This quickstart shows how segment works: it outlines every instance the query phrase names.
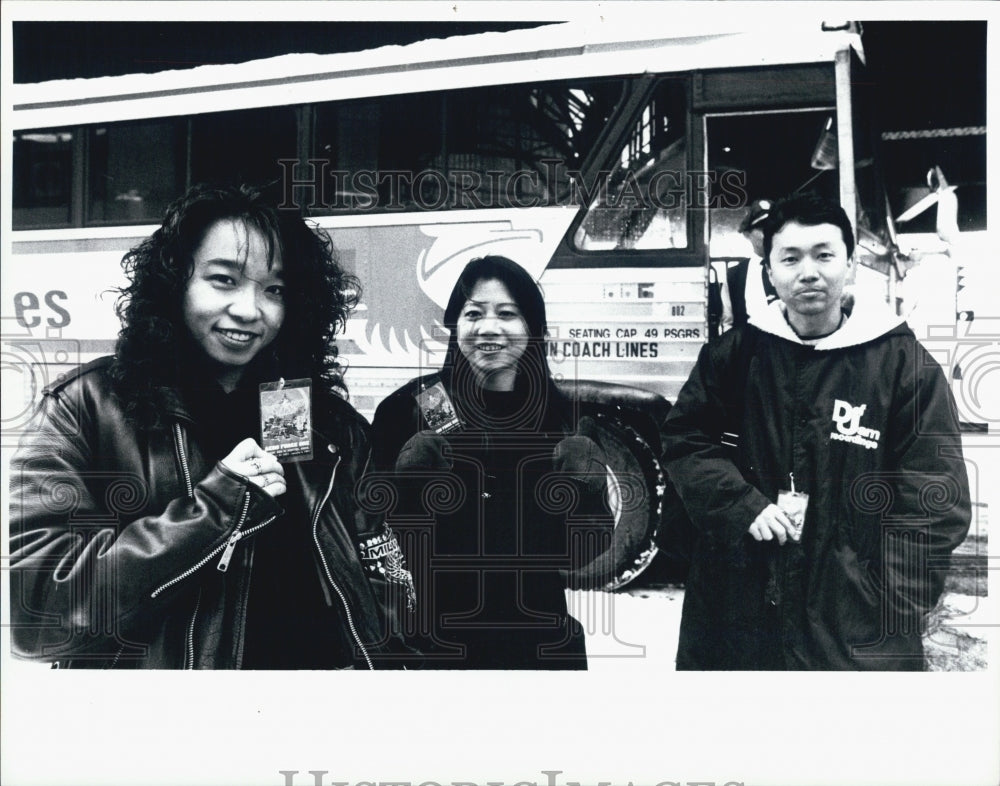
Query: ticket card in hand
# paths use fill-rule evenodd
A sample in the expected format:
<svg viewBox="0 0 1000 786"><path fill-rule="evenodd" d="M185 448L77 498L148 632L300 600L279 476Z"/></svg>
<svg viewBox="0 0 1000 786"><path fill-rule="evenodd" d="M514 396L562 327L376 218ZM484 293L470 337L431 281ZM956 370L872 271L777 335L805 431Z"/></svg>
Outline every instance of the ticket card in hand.
<svg viewBox="0 0 1000 786"><path fill-rule="evenodd" d="M800 541L808 505L809 494L796 491L794 473L789 473L790 490L781 489L778 494L777 505L791 520L793 527L791 537L793 541Z"/></svg>
<svg viewBox="0 0 1000 786"><path fill-rule="evenodd" d="M445 434L460 428L461 424L450 399L440 381L413 394L429 428L440 434Z"/></svg>
<svg viewBox="0 0 1000 786"><path fill-rule="evenodd" d="M295 379L261 384L259 388L262 447L283 462L309 461L313 457L311 398L311 379Z"/></svg>
<svg viewBox="0 0 1000 786"><path fill-rule="evenodd" d="M805 493L786 490L779 490L777 503L779 508L790 518L795 531L790 535L795 542L801 538L808 504L809 495Z"/></svg>

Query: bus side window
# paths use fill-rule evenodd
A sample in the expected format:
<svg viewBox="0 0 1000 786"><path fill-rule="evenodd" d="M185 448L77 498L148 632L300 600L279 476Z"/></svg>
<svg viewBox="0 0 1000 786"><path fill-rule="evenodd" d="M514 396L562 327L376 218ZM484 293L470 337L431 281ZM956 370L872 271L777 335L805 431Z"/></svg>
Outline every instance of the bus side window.
<svg viewBox="0 0 1000 786"><path fill-rule="evenodd" d="M71 203L74 132L68 129L50 129L15 133L13 155L13 225L15 229L44 228L70 225L71 217Z"/></svg>
<svg viewBox="0 0 1000 786"><path fill-rule="evenodd" d="M297 119L294 107L266 107L261 108L196 115L191 117L190 128L191 184L202 182L233 185L247 183L263 186L280 183L285 171L279 161L297 158Z"/></svg>
<svg viewBox="0 0 1000 786"><path fill-rule="evenodd" d="M686 104L684 80L664 79L657 86L651 99L638 116L616 159L610 168L600 171L591 183L575 182L576 192L588 210L574 238L575 246L584 251L688 248L687 210L691 188L687 169Z"/></svg>
<svg viewBox="0 0 1000 786"><path fill-rule="evenodd" d="M311 204L322 212L339 212L519 208L572 204L571 172L580 167L621 98L624 82L619 78L491 86L322 104L316 105L315 140L310 158L316 170L325 172L322 204Z"/></svg>
<svg viewBox="0 0 1000 786"><path fill-rule="evenodd" d="M154 222L160 220L167 206L185 186L186 123L181 119L169 119L110 124L88 129L88 165L89 181L86 220L87 224Z"/></svg>

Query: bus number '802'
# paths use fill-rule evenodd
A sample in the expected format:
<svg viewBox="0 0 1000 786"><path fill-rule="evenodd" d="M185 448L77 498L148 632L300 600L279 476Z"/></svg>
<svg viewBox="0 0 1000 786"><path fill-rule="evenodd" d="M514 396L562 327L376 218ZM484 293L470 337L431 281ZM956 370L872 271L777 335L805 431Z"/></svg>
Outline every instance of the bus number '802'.
<svg viewBox="0 0 1000 786"><path fill-rule="evenodd" d="M25 328L39 327L42 323L42 317L49 327L56 328L66 327L70 324L71 318L69 311L57 302L69 300L67 294L60 290L52 290L45 293L41 301L34 292L25 291L16 293L13 298L14 303L15 317L19 325Z"/></svg>

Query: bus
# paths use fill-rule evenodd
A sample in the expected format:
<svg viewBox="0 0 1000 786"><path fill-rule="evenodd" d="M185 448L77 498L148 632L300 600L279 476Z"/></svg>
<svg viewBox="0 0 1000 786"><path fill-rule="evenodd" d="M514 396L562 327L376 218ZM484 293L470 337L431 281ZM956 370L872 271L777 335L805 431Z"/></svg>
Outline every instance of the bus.
<svg viewBox="0 0 1000 786"><path fill-rule="evenodd" d="M571 22L500 33L483 33L331 55L295 54L250 62L144 74L14 85L12 120L12 252L3 270L5 434L16 434L30 415L44 385L70 366L113 351L118 325L112 309L123 254L156 228L167 205L195 182L251 182L279 189L284 204L299 207L330 234L342 265L362 281L361 303L337 343L353 405L369 418L382 398L405 381L440 365L447 337L440 321L448 294L461 268L473 257L502 253L526 267L542 285L550 315L549 362L557 378L606 380L644 388L673 400L718 321L711 295L723 265L751 254L737 228L751 201L809 188L836 198L857 221L864 265L865 238L879 236L885 209L873 150L861 39L857 25L796 22L742 29L675 21L667 32L631 22ZM886 285L886 269L873 250L867 270Z"/></svg>

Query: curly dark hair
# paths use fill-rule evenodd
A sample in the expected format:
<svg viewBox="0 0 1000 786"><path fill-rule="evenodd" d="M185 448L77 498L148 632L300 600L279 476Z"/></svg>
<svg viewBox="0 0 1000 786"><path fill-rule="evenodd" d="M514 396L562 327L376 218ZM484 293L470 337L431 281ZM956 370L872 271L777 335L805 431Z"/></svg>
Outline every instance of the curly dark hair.
<svg viewBox="0 0 1000 786"><path fill-rule="evenodd" d="M193 255L207 232L217 221L234 219L259 232L265 239L270 261L280 252L285 284L285 318L277 337L254 361L253 366L267 366L270 373L289 378L307 377L324 382L345 397L347 392L334 341L360 296L359 280L345 273L337 262L331 240L321 228L308 225L299 212L280 210L262 191L250 186L220 187L197 185L169 206L161 227L123 257L122 264L130 284L119 290L115 310L122 324L110 373L115 392L122 401L129 419L140 429L156 430L164 427L166 410L191 363L191 339L183 315L183 300L193 269Z"/></svg>

